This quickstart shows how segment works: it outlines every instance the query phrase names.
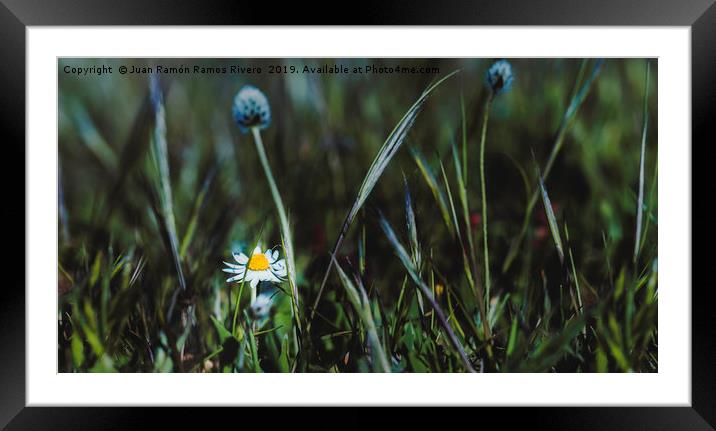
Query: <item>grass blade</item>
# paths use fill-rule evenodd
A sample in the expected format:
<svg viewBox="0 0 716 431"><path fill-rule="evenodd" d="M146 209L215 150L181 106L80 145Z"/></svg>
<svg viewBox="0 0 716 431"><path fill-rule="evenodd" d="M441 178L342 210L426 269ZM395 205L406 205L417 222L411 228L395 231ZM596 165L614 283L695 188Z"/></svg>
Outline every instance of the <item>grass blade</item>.
<svg viewBox="0 0 716 431"><path fill-rule="evenodd" d="M420 269L422 264L422 258L418 238L417 228L410 191L408 185L407 178L403 175L404 185L405 204L406 216L406 224L409 235L409 238L411 250L411 255L416 268Z"/></svg>
<svg viewBox="0 0 716 431"><path fill-rule="evenodd" d="M80 136L83 143L100 162L105 169L113 174L116 172L119 165L119 161L115 152L97 129L89 114L83 106L78 101L72 101L70 108L73 114L77 131Z"/></svg>
<svg viewBox="0 0 716 431"><path fill-rule="evenodd" d="M207 175L202 185L201 189L196 198L188 226L181 242L180 253L181 260L185 259L188 248L194 237L200 213L204 206L206 201L205 199L216 172L213 168Z"/></svg>
<svg viewBox="0 0 716 431"><path fill-rule="evenodd" d="M574 284L577 296L578 304L579 308L579 312L584 312L583 304L579 282L579 280L570 243L569 232L566 219L564 225L565 234L565 238L567 242L567 247L570 260L570 267L574 281Z"/></svg>
<svg viewBox="0 0 716 431"><path fill-rule="evenodd" d="M457 240L462 254L463 266L469 284L476 297L481 298L475 281L476 279L473 274L473 270L470 265L470 260L468 251L463 240L452 195L450 186L444 166L444 165L440 159L440 166L442 178L447 192L452 218L452 222L454 226ZM469 236L469 225L466 229ZM459 169L457 173L459 179L460 175Z"/></svg>
<svg viewBox="0 0 716 431"><path fill-rule="evenodd" d="M405 175L403 175L404 183L405 204L406 218L406 223L409 236L409 240L413 262L418 271L420 272L422 265L422 258L418 240L417 227L412 202L412 200ZM418 293L417 298L421 313L424 313L424 303L421 295Z"/></svg>
<svg viewBox="0 0 716 431"><path fill-rule="evenodd" d="M462 345L456 336L449 323L442 309L435 299L430 289L419 275L404 247L401 245L388 221L380 214L380 225L393 247L395 252L408 272L413 281L421 292L429 301L441 325L445 331L449 340L459 355L466 369L470 372L475 372L473 367L468 358Z"/></svg>
<svg viewBox="0 0 716 431"><path fill-rule="evenodd" d="M308 327L313 318L332 267L333 261L354 218L369 196L388 164L404 142L408 132L412 127L421 109L432 91L460 71L455 70L428 87L414 103L401 119L385 141L372 163L365 176L355 201L348 213L343 223L335 244L331 252L331 259L322 281L316 298L313 305Z"/></svg>
<svg viewBox="0 0 716 431"><path fill-rule="evenodd" d="M485 340L491 340L491 331L485 317L487 314L485 305L486 301L477 278L474 244L472 240L469 220L466 188L462 182L462 178L459 160L456 156L457 152L453 145L453 154L460 191L460 197L463 207L463 216L465 220L469 246L472 252L472 269L469 254L465 247L459 225L444 165L440 161L441 173L448 195L448 201L450 205L450 214L447 206L445 197L434 176L427 166L422 156L417 150L413 150L413 155L436 199L443 215L444 221L449 230L456 238L460 246L465 274L469 285L477 299L479 311L482 317ZM492 356L491 346L488 346L488 354Z"/></svg>
<svg viewBox="0 0 716 431"><path fill-rule="evenodd" d="M537 174L539 179L539 184L542 200L544 206L549 227L561 263L564 264L564 252L560 233L552 205L547 192L542 176L538 170Z"/></svg>
<svg viewBox="0 0 716 431"><path fill-rule="evenodd" d="M464 252L464 247L462 238L462 234L460 229L459 224L450 186L442 160L439 160L441 173L445 188L447 193L452 223L455 228L456 235L461 247Z"/></svg>
<svg viewBox="0 0 716 431"><path fill-rule="evenodd" d="M373 353L375 363L379 365L375 368L381 372L391 372L390 364L385 353L381 342L378 336L375 323L372 314L369 300L364 288L357 277L358 289L356 287L337 262L334 262L341 282L345 289L349 300L360 318L366 330L368 339Z"/></svg>
<svg viewBox="0 0 716 431"><path fill-rule="evenodd" d="M650 223L653 222L656 226L657 221L654 215L654 210L656 206L656 196L655 196L658 180L658 160L654 160L653 172L650 186L648 196L643 206L648 212L645 218L644 226L640 240L640 250L644 245L649 231Z"/></svg>
<svg viewBox="0 0 716 431"><path fill-rule="evenodd" d="M154 188L159 204L160 214L163 220L163 226L166 232L178 279L181 290L186 290L187 286L182 267L181 257L179 251L179 244L173 207L173 202L168 159L168 153L166 137L166 122L163 95L159 84L158 77L152 74L150 82L150 92L154 117L154 127L150 144L150 163Z"/></svg>
<svg viewBox="0 0 716 431"><path fill-rule="evenodd" d="M456 176L458 184L458 194L463 211L462 210L463 221L471 254L471 255L475 260L476 250L474 244L470 220L469 207L466 184L464 178L464 172L462 169L457 149L454 143L452 145L452 150L453 160L456 171ZM464 165L464 159L463 161L463 167Z"/></svg>
<svg viewBox="0 0 716 431"><path fill-rule="evenodd" d="M643 103L643 120L640 159L639 174L639 187L637 207L637 211L636 230L633 257L633 262L636 266L640 250L643 213L644 191L644 174L645 154L647 133L648 121L648 101L650 74L649 60L647 58L646 62L645 83L645 87Z"/></svg>
<svg viewBox="0 0 716 431"><path fill-rule="evenodd" d="M415 148L410 147L411 154L434 197L442 216L445 225L453 236L454 234L454 227L451 222L446 200L443 192L439 185L435 176L421 152Z"/></svg>
<svg viewBox="0 0 716 431"><path fill-rule="evenodd" d="M523 364L519 372L548 372L569 350L569 346L573 339L579 335L583 330L588 316L585 314L581 314L569 321L559 333L551 336L545 340L530 354L528 359Z"/></svg>
<svg viewBox="0 0 716 431"><path fill-rule="evenodd" d="M559 126L554 143L543 172L543 177L547 178L563 144L566 133L569 129L579 109L600 72L604 63L604 59L597 59L591 73L582 86L574 95L571 100ZM502 272L506 273L509 269L512 263L519 253L519 249L526 234L531 216L539 196L540 192L538 187L533 193L527 207L520 232L511 245L502 267Z"/></svg>

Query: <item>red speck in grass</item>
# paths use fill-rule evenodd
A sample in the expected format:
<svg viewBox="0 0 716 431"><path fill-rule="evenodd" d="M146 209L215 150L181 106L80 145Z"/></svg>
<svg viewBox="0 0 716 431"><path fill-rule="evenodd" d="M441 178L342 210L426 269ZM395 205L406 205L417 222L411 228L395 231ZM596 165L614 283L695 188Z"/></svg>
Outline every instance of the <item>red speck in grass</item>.
<svg viewBox="0 0 716 431"><path fill-rule="evenodd" d="M546 226L540 226L535 229L535 238L537 241L541 241L547 238L548 234L548 230Z"/></svg>
<svg viewBox="0 0 716 431"><path fill-rule="evenodd" d="M325 249L326 245L326 234L323 225L315 225L313 229L313 235L312 242L311 246L314 251L321 251Z"/></svg>
<svg viewBox="0 0 716 431"><path fill-rule="evenodd" d="M481 214L477 212L474 212L470 214L470 223L472 228L479 226L482 220Z"/></svg>

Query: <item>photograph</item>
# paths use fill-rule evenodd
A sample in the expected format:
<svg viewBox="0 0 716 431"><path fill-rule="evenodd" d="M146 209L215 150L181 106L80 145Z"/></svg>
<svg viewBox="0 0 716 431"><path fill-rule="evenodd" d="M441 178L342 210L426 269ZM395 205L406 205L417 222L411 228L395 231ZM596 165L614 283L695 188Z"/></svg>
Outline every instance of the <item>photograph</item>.
<svg viewBox="0 0 716 431"><path fill-rule="evenodd" d="M658 373L658 58L177 58L57 57L57 294L57 344L57 372L67 373Z"/></svg>

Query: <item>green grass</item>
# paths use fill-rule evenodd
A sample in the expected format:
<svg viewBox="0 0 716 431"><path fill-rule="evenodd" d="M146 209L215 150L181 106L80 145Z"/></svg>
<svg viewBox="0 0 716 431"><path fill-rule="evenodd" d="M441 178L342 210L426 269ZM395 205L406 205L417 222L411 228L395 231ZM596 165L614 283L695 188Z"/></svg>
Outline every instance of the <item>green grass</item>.
<svg viewBox="0 0 716 431"><path fill-rule="evenodd" d="M383 59L370 63L438 66L439 75L217 75L109 76L78 79L59 75L59 193L58 350L60 372L658 372L657 149L657 62L640 59L512 59L515 79L511 90L493 98L483 82L490 59ZM249 253L258 244L278 250L287 263L286 282L259 285L259 293L271 295L271 312L263 318L250 307L256 293L242 283L227 283L222 261L232 261L232 252ZM272 126L243 135L233 123L230 109L234 94L246 83L259 87L271 101ZM322 60L191 60L163 63L250 66L322 64ZM60 60L60 65L95 64L96 60ZM362 65L366 60L344 59L345 66ZM152 60L131 60L144 66Z"/></svg>

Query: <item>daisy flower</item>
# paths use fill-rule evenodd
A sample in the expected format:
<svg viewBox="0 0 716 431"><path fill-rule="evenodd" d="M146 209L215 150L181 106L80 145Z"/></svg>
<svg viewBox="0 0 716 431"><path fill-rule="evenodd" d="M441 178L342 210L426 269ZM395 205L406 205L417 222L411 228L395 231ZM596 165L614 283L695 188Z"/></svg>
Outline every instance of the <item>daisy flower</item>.
<svg viewBox="0 0 716 431"><path fill-rule="evenodd" d="M225 281L232 282L236 281L241 282L248 281L252 289L256 289L259 282L264 281L275 283L283 282L287 275L287 272L285 259L278 259L280 253L276 250L267 249L264 253L258 245L254 250L250 258L243 253L232 253L237 264L226 262L227 268L223 268L223 271L234 275Z"/></svg>

